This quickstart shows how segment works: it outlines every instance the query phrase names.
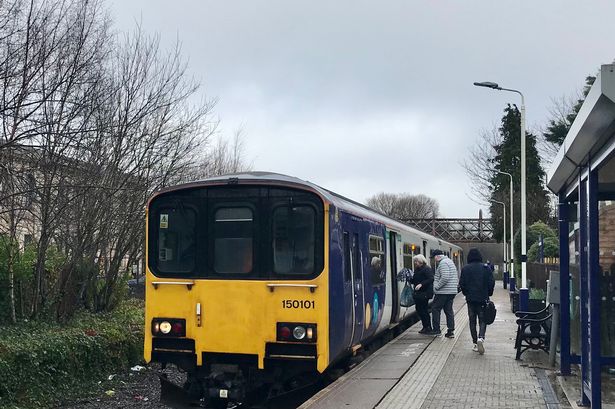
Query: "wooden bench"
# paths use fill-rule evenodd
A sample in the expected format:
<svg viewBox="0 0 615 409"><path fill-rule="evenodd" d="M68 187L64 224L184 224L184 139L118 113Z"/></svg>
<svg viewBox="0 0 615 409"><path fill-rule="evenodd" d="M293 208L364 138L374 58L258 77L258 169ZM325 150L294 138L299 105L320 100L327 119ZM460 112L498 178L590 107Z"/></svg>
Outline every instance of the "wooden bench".
<svg viewBox="0 0 615 409"><path fill-rule="evenodd" d="M516 354L516 360L519 360L522 353L529 349L538 350L542 350L549 353L550 336L551 328L551 321L552 313L549 305L540 311L535 312L517 311L515 314L518 318L516 322L518 326L517 331L515 344Z"/></svg>

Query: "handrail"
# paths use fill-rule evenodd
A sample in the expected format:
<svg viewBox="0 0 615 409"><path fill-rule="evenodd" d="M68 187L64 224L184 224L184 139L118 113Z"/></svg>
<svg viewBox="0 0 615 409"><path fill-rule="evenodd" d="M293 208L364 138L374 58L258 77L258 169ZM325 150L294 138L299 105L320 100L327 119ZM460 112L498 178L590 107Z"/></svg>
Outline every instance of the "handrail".
<svg viewBox="0 0 615 409"><path fill-rule="evenodd" d="M308 288L313 293L318 286L319 285L311 284L302 284L282 283L267 283L267 286L272 293L274 291L276 287L291 287Z"/></svg>
<svg viewBox="0 0 615 409"><path fill-rule="evenodd" d="M186 285L189 291L190 290L191 290L195 283L194 281L187 282L177 281L155 281L151 283L155 289L157 289L159 285Z"/></svg>

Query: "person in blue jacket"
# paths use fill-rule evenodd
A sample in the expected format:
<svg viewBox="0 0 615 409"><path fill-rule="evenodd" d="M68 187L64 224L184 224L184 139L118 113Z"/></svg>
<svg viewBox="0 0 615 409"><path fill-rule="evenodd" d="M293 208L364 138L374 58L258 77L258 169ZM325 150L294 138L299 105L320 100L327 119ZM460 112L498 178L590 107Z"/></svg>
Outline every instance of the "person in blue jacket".
<svg viewBox="0 0 615 409"><path fill-rule="evenodd" d="M478 352L482 355L484 352L484 342L487 325L484 318L484 307L489 298L493 293L495 284L495 280L492 271L487 265L483 264L481 252L477 249L473 248L469 250L467 258L467 263L463 268L461 272L460 283L461 291L466 297L469 319L469 325L473 343L473 350ZM476 327L478 317L479 330L477 335Z"/></svg>

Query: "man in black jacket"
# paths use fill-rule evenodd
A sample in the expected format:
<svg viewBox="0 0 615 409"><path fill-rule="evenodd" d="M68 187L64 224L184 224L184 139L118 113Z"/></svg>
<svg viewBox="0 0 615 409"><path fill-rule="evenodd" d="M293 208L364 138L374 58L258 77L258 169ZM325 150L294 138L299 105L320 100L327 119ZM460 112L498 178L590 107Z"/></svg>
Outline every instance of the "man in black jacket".
<svg viewBox="0 0 615 409"><path fill-rule="evenodd" d="M484 352L484 341L486 329L486 324L484 318L484 307L486 302L493 293L495 284L495 280L491 271L482 261L482 256L478 249L474 248L469 250L467 258L467 264L463 268L461 273L460 284L461 289L466 298L468 310L470 331L474 345L473 350L478 352L482 355ZM479 324L479 331L477 335L476 326L477 316Z"/></svg>

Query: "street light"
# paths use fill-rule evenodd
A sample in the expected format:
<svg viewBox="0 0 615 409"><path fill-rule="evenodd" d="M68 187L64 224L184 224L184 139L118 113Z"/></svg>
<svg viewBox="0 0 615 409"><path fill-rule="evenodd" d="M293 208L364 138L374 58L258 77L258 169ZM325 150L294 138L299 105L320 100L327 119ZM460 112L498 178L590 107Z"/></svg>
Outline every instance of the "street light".
<svg viewBox="0 0 615 409"><path fill-rule="evenodd" d="M519 308L523 311L527 311L529 302L529 291L527 287L527 281L526 276L527 270L526 221L526 146L525 123L525 109L524 96L520 91L513 89L509 89L501 87L496 83L490 82L474 82L475 86L490 88L492 89L517 93L521 96L521 113L520 123L521 133L521 253L522 275L521 279L522 283L519 296Z"/></svg>
<svg viewBox="0 0 615 409"><path fill-rule="evenodd" d="M495 203L500 204L503 206L503 230L504 228L503 235L503 248L504 266L506 266L506 264L507 256L506 235L506 204L503 202L495 200L491 200L491 202ZM504 288L506 288L506 277L504 277Z"/></svg>
<svg viewBox="0 0 615 409"><path fill-rule="evenodd" d="M507 278L514 279L514 227L513 220L514 216L513 199L513 177L510 173L494 169L495 172L509 176L510 180L510 190L509 194L510 206L510 244L509 259L508 261L510 264L509 270L510 274ZM514 290L514 283L511 287L511 290ZM504 284L504 289L506 289L506 280Z"/></svg>

